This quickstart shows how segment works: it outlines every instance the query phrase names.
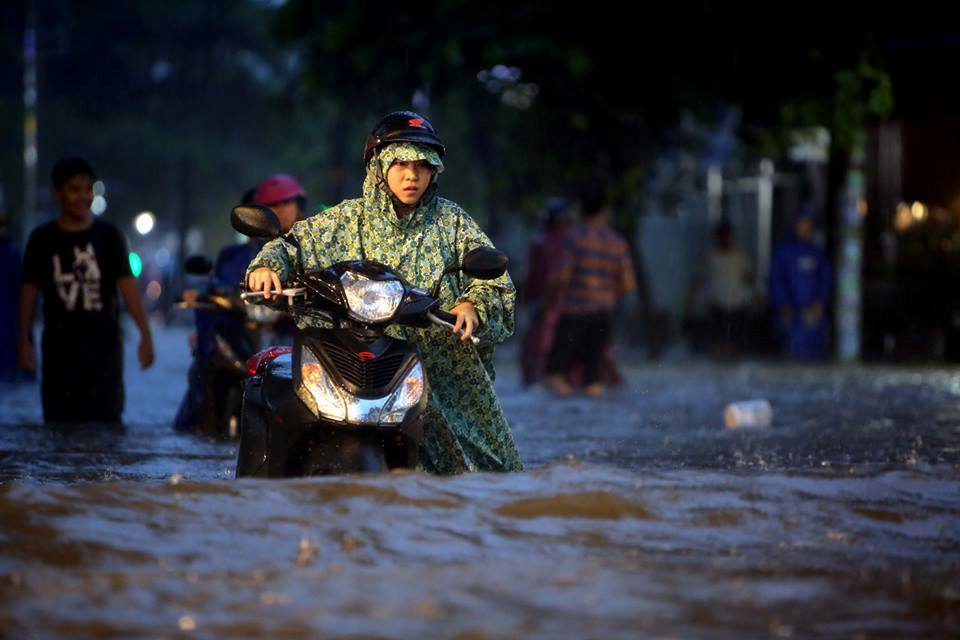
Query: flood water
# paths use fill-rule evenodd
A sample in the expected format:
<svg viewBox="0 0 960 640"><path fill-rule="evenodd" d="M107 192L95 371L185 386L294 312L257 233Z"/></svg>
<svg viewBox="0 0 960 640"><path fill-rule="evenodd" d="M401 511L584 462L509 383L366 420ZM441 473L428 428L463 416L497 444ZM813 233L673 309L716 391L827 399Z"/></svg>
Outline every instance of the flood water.
<svg viewBox="0 0 960 640"><path fill-rule="evenodd" d="M135 370L133 345L128 344L126 430L52 430L41 425L37 386L0 386L0 638L447 638L465 640L521 638L824 637L846 638L957 637L960 629L960 370L946 368L790 367L776 365L630 364L625 369L629 385L601 400L555 400L540 390L520 390L516 371L505 352L497 387L528 469L521 473L438 477L415 473L273 481L233 480L234 445L175 434L169 425L186 384L186 328L157 329L158 364L144 373ZM767 430L732 432L723 427L722 410L728 401L763 397L774 406L774 425Z"/></svg>

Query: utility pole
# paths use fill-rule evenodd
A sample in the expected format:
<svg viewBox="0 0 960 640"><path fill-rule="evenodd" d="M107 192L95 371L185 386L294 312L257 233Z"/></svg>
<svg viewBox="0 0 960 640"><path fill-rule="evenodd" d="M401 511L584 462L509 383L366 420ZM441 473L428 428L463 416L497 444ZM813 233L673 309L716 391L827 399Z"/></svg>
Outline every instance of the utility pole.
<svg viewBox="0 0 960 640"><path fill-rule="evenodd" d="M23 43L24 75L23 103L24 107L23 125L24 139L23 155L24 173L23 215L19 231L23 243L35 223L37 200L37 166L38 158L37 135L38 128L37 109L37 45L35 0L26 0L26 10Z"/></svg>

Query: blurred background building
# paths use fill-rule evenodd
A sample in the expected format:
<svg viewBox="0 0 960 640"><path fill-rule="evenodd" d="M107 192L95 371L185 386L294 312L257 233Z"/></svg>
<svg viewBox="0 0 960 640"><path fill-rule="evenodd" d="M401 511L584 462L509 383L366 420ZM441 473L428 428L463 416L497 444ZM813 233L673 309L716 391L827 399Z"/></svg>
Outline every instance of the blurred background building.
<svg viewBox="0 0 960 640"><path fill-rule="evenodd" d="M383 3L246 0L237 2L17 0L0 7L0 188L16 240L55 214L47 177L57 158L75 154L89 158L101 175L94 210L126 231L148 306L164 312L179 292L183 257L197 251L212 254L235 239L226 216L243 192L271 173L290 172L304 183L312 212L360 192L362 140L379 115L399 107L421 111L437 125L449 149L442 190L465 206L512 257L516 281L523 282L527 246L537 235L545 201L552 196L571 198L599 178L609 185L617 227L632 241L641 292L629 338L653 357L690 352L691 284L716 224L727 221L752 265L757 314L763 316L772 246L785 235L799 206L813 206L819 235L836 273L830 316L831 351L837 359L960 360L960 304L956 288L960 242L960 35L946 34L935 3L908 7L926 28L865 28L871 6L807 3L787 19L756 21L772 11L767 3L699 3L645 8L639 21L615 3L573 13L535 4L443 2L421 13ZM757 326L752 351L772 354L772 342Z"/></svg>

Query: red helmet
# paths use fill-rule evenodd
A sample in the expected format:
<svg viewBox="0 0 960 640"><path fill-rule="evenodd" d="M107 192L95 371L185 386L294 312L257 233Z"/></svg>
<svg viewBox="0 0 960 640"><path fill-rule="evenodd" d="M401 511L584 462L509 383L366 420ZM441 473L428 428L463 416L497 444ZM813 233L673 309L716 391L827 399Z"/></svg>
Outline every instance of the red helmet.
<svg viewBox="0 0 960 640"><path fill-rule="evenodd" d="M268 206L283 201L306 196L306 192L300 183L292 177L286 174L277 174L269 177L262 181L257 187L254 196L254 203Z"/></svg>

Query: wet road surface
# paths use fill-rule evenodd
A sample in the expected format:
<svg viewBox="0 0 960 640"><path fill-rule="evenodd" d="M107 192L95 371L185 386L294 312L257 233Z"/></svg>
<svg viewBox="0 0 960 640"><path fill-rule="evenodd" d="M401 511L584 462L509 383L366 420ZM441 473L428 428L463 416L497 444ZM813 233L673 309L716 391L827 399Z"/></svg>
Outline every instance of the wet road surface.
<svg viewBox="0 0 960 640"><path fill-rule="evenodd" d="M235 445L175 434L169 426L185 385L187 329L157 330L158 363L145 373L135 370L133 345L128 344L126 429L65 431L41 427L36 386L0 387L0 637L21 638L550 638L719 637L957 637L960 620L960 372L950 368L733 366L627 364L628 386L601 400L555 399L538 389L524 391L505 351L497 387L528 469L522 473L434 477L419 473L277 481L232 480ZM769 430L732 432L723 428L722 409L727 402L761 397L771 401L775 418Z"/></svg>

